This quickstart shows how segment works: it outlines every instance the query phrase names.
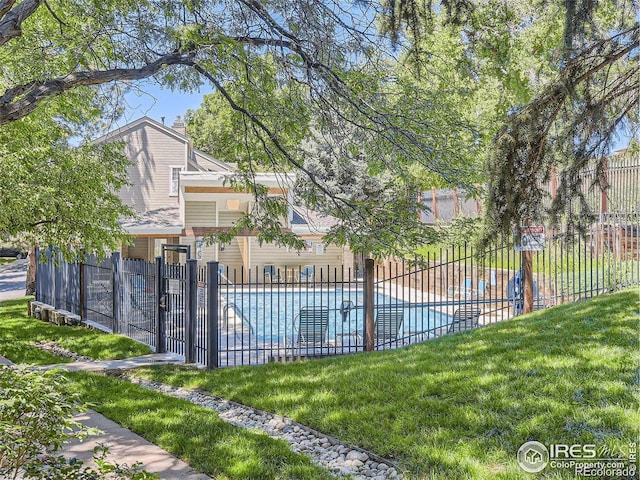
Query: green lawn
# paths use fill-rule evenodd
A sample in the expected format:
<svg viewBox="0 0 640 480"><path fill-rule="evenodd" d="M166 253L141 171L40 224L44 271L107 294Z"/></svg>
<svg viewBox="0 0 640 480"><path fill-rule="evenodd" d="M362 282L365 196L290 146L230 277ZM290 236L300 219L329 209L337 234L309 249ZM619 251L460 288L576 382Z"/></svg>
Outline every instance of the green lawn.
<svg viewBox="0 0 640 480"><path fill-rule="evenodd" d="M72 387L81 393L83 400L96 410L188 462L190 466L219 480L290 479L328 480L332 478L325 470L313 465L308 457L293 453L285 442L272 439L267 436L235 427L220 420L215 412L194 405L188 402L153 392L119 379L84 372L66 373L72 382ZM26 299L0 302L0 354L17 363L42 364L61 362L65 360L28 345L33 340L55 340L67 348L79 353L96 358L116 358L149 353L147 348L124 337L92 331L79 327L59 327L26 317Z"/></svg>
<svg viewBox="0 0 640 480"><path fill-rule="evenodd" d="M53 363L70 362L70 359L59 357L30 345L33 341L56 341L63 347L76 353L99 360L124 358L152 353L150 348L121 335L111 335L80 327L58 326L35 319L27 316L27 298L0 302L0 354L16 363L49 364Z"/></svg>
<svg viewBox="0 0 640 480"><path fill-rule="evenodd" d="M16 258L14 257L0 257L0 265L2 265L10 263L16 260Z"/></svg>
<svg viewBox="0 0 640 480"><path fill-rule="evenodd" d="M186 401L165 396L118 379L84 372L68 374L84 400L95 404L92 408L186 461L190 466L219 480L226 479L250 480L263 479L291 479L328 480L332 478L328 472L312 464L308 457L293 453L284 441L272 439L266 435L253 432L230 425L220 420L215 412L192 404Z"/></svg>
<svg viewBox="0 0 640 480"><path fill-rule="evenodd" d="M160 366L138 370L134 374L176 385L196 387L257 408L286 415L319 430L397 460L408 472L410 478L466 479L475 478L525 479L532 477L520 470L514 458L520 445L531 439L546 443L591 443L612 448L636 440L640 432L638 391L640 382L638 290L598 297L590 301L562 306L470 332L446 337L407 349L286 364L272 364L259 367L242 367L206 372L175 366ZM558 474L547 468L546 478L573 478L567 471Z"/></svg>

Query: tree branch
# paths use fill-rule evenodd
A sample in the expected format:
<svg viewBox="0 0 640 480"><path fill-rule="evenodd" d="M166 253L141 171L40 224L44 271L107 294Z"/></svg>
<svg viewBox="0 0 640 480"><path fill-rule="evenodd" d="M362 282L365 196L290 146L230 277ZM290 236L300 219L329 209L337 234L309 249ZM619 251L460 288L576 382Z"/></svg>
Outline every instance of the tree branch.
<svg viewBox="0 0 640 480"><path fill-rule="evenodd" d="M22 23L34 13L42 3L42 0L23 0L20 4L0 16L0 46L2 46L12 39L21 35L21 29ZM8 0L3 0L0 4L0 13L5 9L10 8L16 1Z"/></svg>
<svg viewBox="0 0 640 480"><path fill-rule="evenodd" d="M94 71L84 71L72 73L52 79L39 82L33 82L8 89L0 98L0 126L4 125L21 118L32 112L44 99L58 95L76 87L98 85L117 80L137 80L152 76L167 66L174 65L191 65L194 53L173 52L162 56L155 61L139 68L126 68Z"/></svg>
<svg viewBox="0 0 640 480"><path fill-rule="evenodd" d="M16 0L1 0L0 3L0 19L2 19L8 11L12 8L15 3Z"/></svg>

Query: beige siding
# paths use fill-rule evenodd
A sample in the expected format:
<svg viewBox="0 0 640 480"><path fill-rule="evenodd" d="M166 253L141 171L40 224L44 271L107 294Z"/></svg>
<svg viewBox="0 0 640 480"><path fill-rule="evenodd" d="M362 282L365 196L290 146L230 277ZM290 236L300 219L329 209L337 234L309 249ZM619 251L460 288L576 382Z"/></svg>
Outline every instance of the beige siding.
<svg viewBox="0 0 640 480"><path fill-rule="evenodd" d="M218 226L222 227L226 227L231 226L242 216L242 212L236 211L219 211L218 216L219 214L219 222Z"/></svg>
<svg viewBox="0 0 640 480"><path fill-rule="evenodd" d="M231 272L236 269L237 281L239 281L243 264L240 241L237 237L229 243L225 245L224 251L218 251L218 262L226 268L228 267ZM229 280L233 282L233 273L230 273Z"/></svg>
<svg viewBox="0 0 640 480"><path fill-rule="evenodd" d="M200 152L195 151L193 157L197 164L203 168L208 171L225 171L223 172L229 171L229 169L218 164L210 161L204 156L199 153Z"/></svg>
<svg viewBox="0 0 640 480"><path fill-rule="evenodd" d="M324 255L318 255L316 249L317 244L322 243L321 237L303 237L305 240L313 241L313 253L299 253L293 250L287 251L286 247L279 247L269 244L264 244L260 246L255 238L251 238L251 266L254 270L258 266L258 271L262 273L264 264L272 264L279 268L296 269L300 268L305 265L315 265L317 269L322 268L324 274L323 278L326 278L326 272L329 271L329 279L334 280L334 270L336 267L339 278L345 255L342 247L331 245L324 245Z"/></svg>
<svg viewBox="0 0 640 480"><path fill-rule="evenodd" d="M123 188L119 194L124 203L133 207L140 213L166 206L178 206L178 196L169 196L170 176L170 166L181 166L185 169L186 151L186 143L147 123L142 123L132 130L126 132L121 139L126 143L125 153L132 163L128 171L130 185Z"/></svg>
<svg viewBox="0 0 640 480"><path fill-rule="evenodd" d="M184 213L185 219L185 225L189 226L208 227L216 227L216 203L214 202L186 201Z"/></svg>
<svg viewBox="0 0 640 480"><path fill-rule="evenodd" d="M148 238L135 238L133 244L128 246L128 250L127 255L128 258L138 258L148 260Z"/></svg>

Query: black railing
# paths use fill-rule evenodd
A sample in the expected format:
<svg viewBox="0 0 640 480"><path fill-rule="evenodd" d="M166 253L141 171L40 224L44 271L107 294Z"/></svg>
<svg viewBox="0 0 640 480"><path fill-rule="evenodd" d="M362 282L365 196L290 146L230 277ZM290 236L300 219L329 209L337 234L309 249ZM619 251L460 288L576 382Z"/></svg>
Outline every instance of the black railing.
<svg viewBox="0 0 640 480"><path fill-rule="evenodd" d="M56 253L46 252L48 262L38 263L37 300L81 315L82 319L129 336L160 351L186 356L186 360L211 367L256 364L300 358L346 354L362 351L391 349L510 318L523 312L525 302L522 254L506 242L481 255L465 244L449 248L430 248L413 261L391 260L372 265L365 275L351 267L305 266L292 269L270 265L234 270L214 262L198 267L195 260L173 265L123 259L117 253L101 262L91 258L82 264L67 264ZM584 235L556 227L548 228L545 249L531 254L533 310L585 299L598 294L640 284L639 229L638 214L607 218Z"/></svg>

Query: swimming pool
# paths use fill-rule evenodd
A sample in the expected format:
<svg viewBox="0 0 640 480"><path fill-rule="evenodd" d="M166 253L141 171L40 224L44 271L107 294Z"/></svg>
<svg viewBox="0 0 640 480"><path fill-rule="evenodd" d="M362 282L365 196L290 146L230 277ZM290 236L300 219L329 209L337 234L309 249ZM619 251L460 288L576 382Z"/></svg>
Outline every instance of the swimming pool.
<svg viewBox="0 0 640 480"><path fill-rule="evenodd" d="M297 318L302 308L329 308L329 340L350 335L356 336L356 332L362 332L364 328L364 291L340 289L312 290L299 289L294 290L237 291L228 293L224 298L228 304L234 303L252 328L256 341L284 341L288 338L292 338L294 327L297 323ZM404 312L401 332L405 335L437 328L450 322L450 316L421 304L409 303L396 298L378 293L375 299L376 310L387 307L402 308ZM341 309L342 302L350 302L351 309Z"/></svg>

